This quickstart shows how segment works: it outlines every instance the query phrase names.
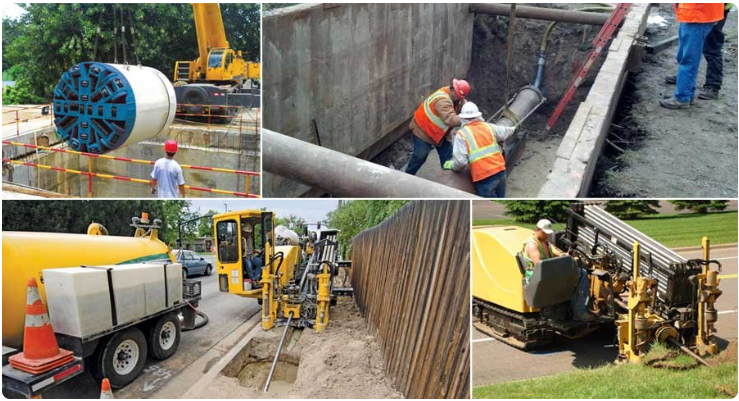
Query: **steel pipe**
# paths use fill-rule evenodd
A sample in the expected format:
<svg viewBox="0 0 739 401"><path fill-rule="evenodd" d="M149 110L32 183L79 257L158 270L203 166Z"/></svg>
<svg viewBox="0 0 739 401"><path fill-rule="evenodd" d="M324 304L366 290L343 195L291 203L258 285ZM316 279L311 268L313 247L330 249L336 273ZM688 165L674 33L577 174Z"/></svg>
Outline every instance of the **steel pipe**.
<svg viewBox="0 0 739 401"><path fill-rule="evenodd" d="M471 198L471 194L452 188L332 150L318 146L266 129L262 129L263 147L263 166L264 170L318 189L339 197L384 198Z"/></svg>
<svg viewBox="0 0 739 401"><path fill-rule="evenodd" d="M538 88L529 85L520 89L515 98L508 108L509 115L505 114L494 123L497 125L511 127L517 124L512 118L520 121L526 117L543 99L543 94ZM525 148L525 136L512 135L505 142L505 149L506 169L509 173L521 157Z"/></svg>
<svg viewBox="0 0 739 401"><path fill-rule="evenodd" d="M603 26L609 17L609 14L604 14L576 11L524 6L516 6L516 17L559 22ZM473 13L508 16L510 12L510 5L506 4L482 4L474 3L469 6L469 11Z"/></svg>

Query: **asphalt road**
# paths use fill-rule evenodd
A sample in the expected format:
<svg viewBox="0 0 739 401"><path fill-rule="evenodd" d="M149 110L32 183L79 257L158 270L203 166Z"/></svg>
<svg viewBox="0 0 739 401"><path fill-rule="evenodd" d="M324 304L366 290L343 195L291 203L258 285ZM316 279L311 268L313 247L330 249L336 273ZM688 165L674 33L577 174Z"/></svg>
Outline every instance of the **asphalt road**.
<svg viewBox="0 0 739 401"><path fill-rule="evenodd" d="M221 293L218 288L216 273L210 276L190 277L201 280L202 298L198 308L209 316L209 324L199 329L182 333L179 349L175 355L164 361L149 359L143 373L130 385L113 393L116 398L146 398L154 393L175 377L185 368L255 314L259 312L259 306L255 299L248 299L225 293ZM100 384L93 379L88 371L58 387L43 394L43 398L99 398ZM215 265L212 256L205 256Z"/></svg>
<svg viewBox="0 0 739 401"><path fill-rule="evenodd" d="M560 338L551 346L535 352L524 352L511 347L473 329L472 333L472 366L474 386L552 375L579 368L593 367L614 361L618 353L618 347L613 345L613 334L603 330L584 339L572 341ZM711 259L719 259L723 266L720 287L723 293L717 301L717 308L719 312L719 319L716 326L719 346L723 348L731 340L737 340L738 295L737 288L737 247L726 249L717 249L712 252ZM681 251L680 254L688 258L701 257L701 251Z"/></svg>

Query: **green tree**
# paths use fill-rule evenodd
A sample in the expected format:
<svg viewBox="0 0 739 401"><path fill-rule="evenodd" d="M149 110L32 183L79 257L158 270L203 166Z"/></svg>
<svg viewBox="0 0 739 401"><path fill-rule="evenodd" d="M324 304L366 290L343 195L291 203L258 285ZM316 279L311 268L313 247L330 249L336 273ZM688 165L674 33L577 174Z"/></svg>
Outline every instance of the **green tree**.
<svg viewBox="0 0 739 401"><path fill-rule="evenodd" d="M351 239L360 232L368 228L374 227L393 214L408 202L404 200L355 200L351 201L340 201L338 208L328 214L327 226L340 230L339 237L339 242L344 256L348 255L351 250Z"/></svg>
<svg viewBox="0 0 739 401"><path fill-rule="evenodd" d="M645 217L645 216L658 214L658 211L653 208L659 208L659 201L653 200L646 200L642 201L638 200L611 200L606 202L605 207L606 211L621 219L635 219Z"/></svg>
<svg viewBox="0 0 739 401"><path fill-rule="evenodd" d="M670 200L668 202L674 205L678 211L689 210L696 213L703 214L709 213L711 211L724 211L728 205L728 201L722 200Z"/></svg>
<svg viewBox="0 0 739 401"><path fill-rule="evenodd" d="M554 222L558 222L562 223L566 221L567 217L566 211L572 202L568 201L526 200L528 201L498 201L506 206L505 215L513 217L515 221L530 223L536 223L538 220L546 218Z"/></svg>
<svg viewBox="0 0 739 401"><path fill-rule="evenodd" d="M171 246L175 246L178 233L178 228L181 216L189 206L189 202L182 200L167 200L163 201L151 200L26 200L22 201L3 201L2 230L7 231L56 232L61 233L86 233L88 225L94 221L106 227L110 235L119 236L132 236L135 230L132 226L131 217L138 217L147 212L151 221L159 218L162 222L162 227L159 231L159 238Z"/></svg>
<svg viewBox="0 0 739 401"><path fill-rule="evenodd" d="M3 19L3 51L2 70L9 73L17 82L18 92L8 99L3 97L4 104L11 100L24 103L22 96L28 96L28 102L36 102L39 97L48 100L52 98L53 90L62 74L74 64L91 60L113 62L117 51L118 63L124 63L120 34L113 38L113 27L119 25L122 11L126 27L129 26L129 13L136 36L131 36L131 28L127 29L127 61L132 64L136 63L134 50L138 52L141 64L157 69L169 77L173 76L175 62L179 60L195 60L199 55L192 11L192 7L185 3L142 3L138 4L98 3L25 3L20 5L26 12L17 20ZM245 58L258 62L260 51L260 10L258 4L248 3L221 4L226 35L232 48L245 51ZM97 46L97 53L94 58L97 26L101 30ZM6 37L6 29L12 29L12 33ZM114 10L118 22L114 24Z"/></svg>
<svg viewBox="0 0 739 401"><path fill-rule="evenodd" d="M203 237L212 237L214 234L212 216L207 218L203 218L199 220L198 225L198 236ZM205 215L214 215L220 212L210 209Z"/></svg>
<svg viewBox="0 0 739 401"><path fill-rule="evenodd" d="M291 229L297 233L299 233L300 229L306 222L304 218L291 214L286 217L279 217L279 216L275 218L275 226L282 225L290 229Z"/></svg>

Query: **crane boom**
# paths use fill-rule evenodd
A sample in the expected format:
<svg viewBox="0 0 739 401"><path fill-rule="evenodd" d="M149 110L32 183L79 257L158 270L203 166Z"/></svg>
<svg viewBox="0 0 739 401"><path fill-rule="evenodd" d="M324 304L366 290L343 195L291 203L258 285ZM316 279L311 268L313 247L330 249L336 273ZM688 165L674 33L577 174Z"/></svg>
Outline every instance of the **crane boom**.
<svg viewBox="0 0 739 401"><path fill-rule="evenodd" d="M207 71L207 67L208 57L211 49L218 48L229 48L229 44L227 40L220 8L217 3L192 3L192 6L200 56L198 62L202 71Z"/></svg>

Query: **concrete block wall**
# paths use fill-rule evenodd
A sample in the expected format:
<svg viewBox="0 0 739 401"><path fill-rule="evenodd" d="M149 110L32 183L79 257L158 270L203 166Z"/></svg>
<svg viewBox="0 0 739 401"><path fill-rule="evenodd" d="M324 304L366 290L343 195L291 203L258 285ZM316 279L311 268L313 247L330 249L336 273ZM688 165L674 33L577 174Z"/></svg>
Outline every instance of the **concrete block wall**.
<svg viewBox="0 0 739 401"><path fill-rule="evenodd" d="M422 97L448 83L456 76L464 76L470 66L472 43L473 14L469 13L467 4L315 4L289 7L264 16L263 22L263 63L271 69L264 75L264 127L317 145L319 136L321 146L354 156L361 154L394 130L407 123ZM265 196L290 197L305 193L309 188L265 172L264 183Z"/></svg>
<svg viewBox="0 0 739 401"><path fill-rule="evenodd" d="M588 196L598 158L600 157L628 72L629 56L636 37L644 33L651 6L647 3L633 3L627 16L617 35L612 41L607 51L606 58L586 99L579 107L557 151L555 161L545 183L538 194L539 198L569 199Z"/></svg>

